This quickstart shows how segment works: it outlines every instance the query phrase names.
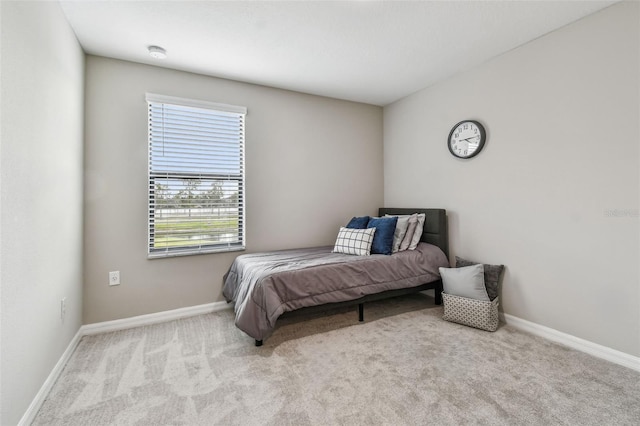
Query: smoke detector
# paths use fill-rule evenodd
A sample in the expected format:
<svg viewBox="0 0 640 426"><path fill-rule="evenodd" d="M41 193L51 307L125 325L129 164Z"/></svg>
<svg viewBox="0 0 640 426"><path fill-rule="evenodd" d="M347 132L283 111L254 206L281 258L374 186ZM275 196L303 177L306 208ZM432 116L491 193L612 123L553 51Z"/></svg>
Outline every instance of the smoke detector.
<svg viewBox="0 0 640 426"><path fill-rule="evenodd" d="M164 59L167 57L166 50L161 47L157 46L149 46L148 49L150 56L156 59Z"/></svg>

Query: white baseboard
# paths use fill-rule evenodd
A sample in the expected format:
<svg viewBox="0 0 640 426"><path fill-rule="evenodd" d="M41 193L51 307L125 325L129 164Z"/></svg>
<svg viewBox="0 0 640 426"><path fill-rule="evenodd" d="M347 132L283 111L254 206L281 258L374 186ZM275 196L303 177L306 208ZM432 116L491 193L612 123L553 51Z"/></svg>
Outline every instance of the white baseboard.
<svg viewBox="0 0 640 426"><path fill-rule="evenodd" d="M18 424L18 426L27 426L31 424L52 388L83 336L121 330L179 319L223 310L230 309L233 305L222 302L215 302L206 304L149 314L123 319L90 324L81 326L63 354L47 378Z"/></svg>
<svg viewBox="0 0 640 426"><path fill-rule="evenodd" d="M19 422L17 426L27 426L31 424L35 417L68 361L78 345L82 337L81 328L80 328L71 341L59 360L56 364Z"/></svg>
<svg viewBox="0 0 640 426"><path fill-rule="evenodd" d="M159 323L166 322L178 319L219 311L226 309L230 309L232 305L225 302L215 302L207 304L199 305L143 315L123 319L101 322L81 326L82 335L90 335L121 330Z"/></svg>
<svg viewBox="0 0 640 426"><path fill-rule="evenodd" d="M640 358L611 348L588 341L559 331L554 329L531 322L508 314L504 314L504 320L507 324L516 328L547 339L591 355L640 372Z"/></svg>

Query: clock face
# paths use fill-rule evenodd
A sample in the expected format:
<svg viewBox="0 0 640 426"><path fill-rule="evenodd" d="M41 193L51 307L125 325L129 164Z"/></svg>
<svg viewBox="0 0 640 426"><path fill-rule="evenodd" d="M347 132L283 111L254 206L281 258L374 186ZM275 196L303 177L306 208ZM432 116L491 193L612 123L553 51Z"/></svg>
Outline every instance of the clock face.
<svg viewBox="0 0 640 426"><path fill-rule="evenodd" d="M448 145L450 152L455 156L461 158L470 158L478 154L482 149L485 143L486 135L484 128L479 122L471 120L465 120L455 125L449 134Z"/></svg>

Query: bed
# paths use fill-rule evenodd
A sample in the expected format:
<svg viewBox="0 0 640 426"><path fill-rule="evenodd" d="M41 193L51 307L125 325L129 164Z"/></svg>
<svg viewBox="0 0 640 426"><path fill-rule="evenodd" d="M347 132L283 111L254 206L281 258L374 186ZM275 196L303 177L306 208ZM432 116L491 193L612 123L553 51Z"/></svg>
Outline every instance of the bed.
<svg viewBox="0 0 640 426"><path fill-rule="evenodd" d="M261 346L263 341L271 335L280 316L288 312L306 310L329 309L345 305L357 305L359 320L364 321L364 306L366 302L404 295L430 289L435 290L435 304L441 304L442 283L438 271L439 266L448 267L448 232L446 211L442 209L422 209L380 208L378 216L425 213L425 221L420 242L415 250L408 250L389 255L357 256L332 252L332 246L238 255L224 278L223 294L228 303L234 303L236 326L254 339L256 346Z"/></svg>

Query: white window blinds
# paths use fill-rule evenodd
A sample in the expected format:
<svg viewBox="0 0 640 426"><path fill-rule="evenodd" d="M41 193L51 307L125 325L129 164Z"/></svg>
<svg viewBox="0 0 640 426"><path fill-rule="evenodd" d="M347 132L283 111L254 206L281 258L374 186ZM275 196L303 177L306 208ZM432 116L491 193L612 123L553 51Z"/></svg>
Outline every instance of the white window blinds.
<svg viewBox="0 0 640 426"><path fill-rule="evenodd" d="M157 95L147 94L149 125L149 169L148 252L150 257L159 257L245 249L244 139L245 135L244 124L246 108Z"/></svg>

